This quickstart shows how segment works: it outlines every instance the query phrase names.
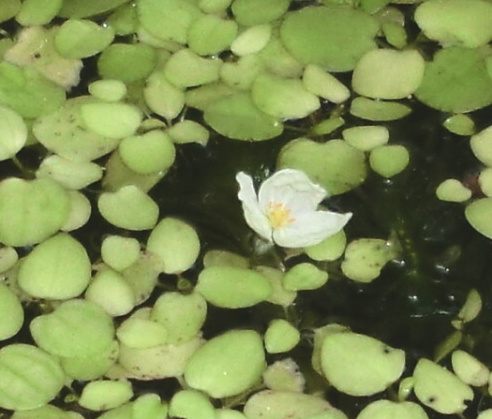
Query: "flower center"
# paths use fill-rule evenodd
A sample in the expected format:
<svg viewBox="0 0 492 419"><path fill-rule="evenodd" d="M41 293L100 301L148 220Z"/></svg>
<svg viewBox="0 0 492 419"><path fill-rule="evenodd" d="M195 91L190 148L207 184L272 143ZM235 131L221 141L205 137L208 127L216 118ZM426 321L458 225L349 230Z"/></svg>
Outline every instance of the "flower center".
<svg viewBox="0 0 492 419"><path fill-rule="evenodd" d="M280 228L290 224L295 221L295 218L291 217L291 210L285 207L283 203L269 202L267 209L267 216L271 226L274 229Z"/></svg>

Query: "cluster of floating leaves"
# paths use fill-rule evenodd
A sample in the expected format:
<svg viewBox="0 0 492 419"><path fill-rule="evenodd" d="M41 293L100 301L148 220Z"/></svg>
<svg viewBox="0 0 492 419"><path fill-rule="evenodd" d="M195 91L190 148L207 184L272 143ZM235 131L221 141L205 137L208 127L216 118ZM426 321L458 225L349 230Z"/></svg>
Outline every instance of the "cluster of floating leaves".
<svg viewBox="0 0 492 419"><path fill-rule="evenodd" d="M403 215L397 214L385 237L342 230L350 217L348 213L329 236L302 247L276 241L275 231L288 218L283 207L259 216L268 231L249 223L262 237L253 237L240 217L231 229L242 237L233 248L211 246L206 230L176 204L173 211L165 211L155 192L168 178L177 177L188 146L206 151L217 143L275 143L273 160L260 170L243 163L233 166L221 202L236 198L235 174L262 182L273 169L312 181L310 188L321 195L308 205L312 214L338 217L317 205L326 193L332 198L322 203L352 214L354 222L365 213L350 206L359 189L376 178L391 186L394 179L408 174L413 152L389 127L410 117L418 106L445 114L444 127L450 134L468 139L476 170L475 183L460 178L439 179L435 199L465 205L464 213L472 228L492 239L492 126L476 128L472 113L492 105L492 3L487 0L0 0L0 416L14 419L423 419L449 413L491 419L491 375L486 361L473 354L474 340L468 329L482 310L482 294L469 285L459 307L447 319L448 332L432 354L421 348L393 347L328 308L330 320L309 319L313 313L304 301L316 301L342 285L370 293L384 272L401 264L412 284L426 284ZM442 257L444 268L460 258L460 250L451 246ZM209 224L226 224L226 213L209 215ZM191 174L192 184L204 185L197 174ZM231 164L225 160L216 162L221 168Z"/></svg>

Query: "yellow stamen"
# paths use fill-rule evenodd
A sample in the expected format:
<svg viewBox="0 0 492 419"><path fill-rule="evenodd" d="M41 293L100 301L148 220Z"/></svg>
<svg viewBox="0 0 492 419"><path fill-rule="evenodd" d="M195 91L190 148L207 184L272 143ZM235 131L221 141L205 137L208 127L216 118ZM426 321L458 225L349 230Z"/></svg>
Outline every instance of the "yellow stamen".
<svg viewBox="0 0 492 419"><path fill-rule="evenodd" d="M295 221L295 218L291 217L291 210L285 207L283 203L269 202L267 209L267 216L270 223L273 229L284 227L289 224Z"/></svg>

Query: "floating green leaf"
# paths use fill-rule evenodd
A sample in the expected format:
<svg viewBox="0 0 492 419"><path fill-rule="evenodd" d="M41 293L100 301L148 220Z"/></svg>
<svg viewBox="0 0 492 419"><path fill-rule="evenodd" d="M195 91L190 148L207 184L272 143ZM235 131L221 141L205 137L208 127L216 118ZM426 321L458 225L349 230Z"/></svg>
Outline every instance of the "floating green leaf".
<svg viewBox="0 0 492 419"><path fill-rule="evenodd" d="M409 106L402 103L369 99L364 97L357 97L352 100L350 111L351 114L357 117L373 121L390 121L403 118L413 111Z"/></svg>
<svg viewBox="0 0 492 419"><path fill-rule="evenodd" d="M208 302L219 307L234 309L248 307L255 305L267 299L273 291L268 280L263 276L253 270L229 266L212 266L203 270L199 275L196 287L196 291L202 295Z"/></svg>
<svg viewBox="0 0 492 419"><path fill-rule="evenodd" d="M55 35L54 42L55 47L59 54L67 58L84 58L92 56L104 50L113 40L115 34L113 29L108 26L101 26L92 21L79 19L70 19L63 23L57 31Z"/></svg>
<svg viewBox="0 0 492 419"><path fill-rule="evenodd" d="M321 350L321 365L324 374L331 384L341 392L354 396L369 396L383 391L399 378L403 372L405 365L405 354L403 350L390 347L371 337L349 332L329 333L324 339Z"/></svg>
<svg viewBox="0 0 492 419"><path fill-rule="evenodd" d="M254 104L261 111L267 114L280 119L297 119L305 117L317 110L320 106L320 102L317 96L307 90L301 80L281 78L263 72L254 79L251 89L251 96Z"/></svg>
<svg viewBox="0 0 492 419"><path fill-rule="evenodd" d="M70 211L70 199L67 192L55 181L48 179L41 179L29 181L17 178L8 178L0 182L0 242L13 246L24 246L41 242L58 231L63 226L67 219Z"/></svg>
<svg viewBox="0 0 492 419"><path fill-rule="evenodd" d="M423 3L416 9L414 19L427 37L438 41L444 45L456 44L471 48L479 47L488 43L492 38L492 3L481 0L448 0L445 2L438 0L431 0Z"/></svg>
<svg viewBox="0 0 492 419"><path fill-rule="evenodd" d="M488 73L483 54L479 50L460 47L450 47L438 51L431 62L427 64L422 83L415 93L416 97L425 104L436 109L447 112L460 113L472 111L490 105L492 101L492 80Z"/></svg>
<svg viewBox="0 0 492 419"><path fill-rule="evenodd" d="M249 93L235 93L217 100L206 106L204 114L204 119L211 127L222 135L233 139L258 141L268 139L279 136L283 130L281 122L277 119L260 111L254 104Z"/></svg>
<svg viewBox="0 0 492 419"><path fill-rule="evenodd" d="M416 365L414 372L414 377L415 381L414 390L416 396L421 403L440 413L447 414L461 414L466 408L466 402L473 400L474 395L472 389L455 375L443 367L425 358L421 358Z"/></svg>
<svg viewBox="0 0 492 419"><path fill-rule="evenodd" d="M377 49L368 52L358 61L353 72L352 85L355 91L361 95L373 98L382 99L400 99L405 98L413 94L420 84L424 74L425 64L424 60L418 51L410 49L402 51L398 51L390 49Z"/></svg>
<svg viewBox="0 0 492 419"><path fill-rule="evenodd" d="M73 299L62 302L52 313L39 316L32 320L30 326L31 335L38 346L52 354L65 357L81 357L94 355L103 352L112 343L114 336L114 327L112 319L98 304L82 299Z"/></svg>
<svg viewBox="0 0 492 419"><path fill-rule="evenodd" d="M66 233L59 233L43 242L33 249L23 261L19 270L18 277L19 286L30 295L37 298L62 300L77 297L85 290L91 278L91 263L84 247L76 240Z"/></svg>
<svg viewBox="0 0 492 419"><path fill-rule="evenodd" d="M306 7L287 15L280 27L280 37L286 48L293 56L306 64L316 64L328 71L340 72L352 70L359 59L370 50L376 48L374 38L380 26L375 18L360 10L341 5L330 4L325 6Z"/></svg>
<svg viewBox="0 0 492 419"><path fill-rule="evenodd" d="M200 390L215 398L220 398L237 395L249 389L260 379L265 367L265 355L261 336L254 330L231 330L208 341L192 355L185 368L184 377L188 385L196 390Z"/></svg>
<svg viewBox="0 0 492 419"><path fill-rule="evenodd" d="M146 78L153 70L157 62L157 57L155 49L148 45L142 43L136 44L129 44L115 43L104 49L97 62L98 72L102 78L120 80L126 83L131 83ZM132 66L127 64L132 62Z"/></svg>
<svg viewBox="0 0 492 419"><path fill-rule="evenodd" d="M366 174L366 166L364 153L354 148L342 140L331 140L325 143L318 143L306 138L299 138L288 143L282 149L279 155L277 164L279 168L291 168L304 171L314 182L318 183L325 188L330 195L337 195L348 191L359 185L365 180Z"/></svg>
<svg viewBox="0 0 492 419"><path fill-rule="evenodd" d="M64 384L65 376L56 358L40 349L34 346L25 344L11 344L0 349L0 407L12 410L28 410L42 406L54 399Z"/></svg>

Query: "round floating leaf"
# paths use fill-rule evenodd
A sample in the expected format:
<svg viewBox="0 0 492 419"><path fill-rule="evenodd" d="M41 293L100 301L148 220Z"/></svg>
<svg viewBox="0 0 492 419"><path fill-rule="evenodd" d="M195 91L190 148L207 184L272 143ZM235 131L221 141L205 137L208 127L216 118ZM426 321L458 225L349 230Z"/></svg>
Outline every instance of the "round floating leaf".
<svg viewBox="0 0 492 419"><path fill-rule="evenodd" d="M164 326L168 332L167 338L167 342L173 344L180 344L190 340L198 335L203 324L204 324L207 312L207 305L205 299L198 293L193 293L184 295L177 292L166 292L158 298L153 307L150 316L151 320L155 321Z"/></svg>
<svg viewBox="0 0 492 419"><path fill-rule="evenodd" d="M341 267L344 274L351 279L360 282L369 282L378 277L381 270L387 262L395 257L394 250L386 241L379 239L358 239L350 242L345 251L345 257Z"/></svg>
<svg viewBox="0 0 492 419"><path fill-rule="evenodd" d="M192 23L188 32L188 45L191 50L200 55L210 55L217 54L227 49L235 38L238 31L238 26L236 22L231 20L226 20L216 15L204 15Z"/></svg>
<svg viewBox="0 0 492 419"><path fill-rule="evenodd" d="M86 290L85 299L93 302L101 306L112 317L120 316L128 314L134 307L136 303L136 299L132 288L121 274L109 269L104 269L96 274Z"/></svg>
<svg viewBox="0 0 492 419"><path fill-rule="evenodd" d="M342 140L331 140L325 143L320 143L304 138L299 138L288 143L282 149L279 155L277 163L278 169L289 168L297 169L306 173L312 181L319 184L325 188L330 195L337 195L348 191L359 185L365 180L366 174L366 166L364 153L354 148Z"/></svg>
<svg viewBox="0 0 492 419"><path fill-rule="evenodd" d="M449 131L455 134L465 136L471 135L475 133L475 124L473 120L469 115L461 114L457 114L451 116L444 121L443 126Z"/></svg>
<svg viewBox="0 0 492 419"><path fill-rule="evenodd" d="M86 96L80 97L68 100L64 105L56 111L46 116L37 119L34 123L33 128L33 132L37 140L49 150L58 155L77 162L94 160L112 151L118 145L118 140L107 138L86 129L84 126L80 113L80 109L83 104L94 103L94 99Z"/></svg>
<svg viewBox="0 0 492 419"><path fill-rule="evenodd" d="M169 137L165 132L158 130L153 130L142 135L127 137L120 142L118 150L123 161L132 171L141 174L149 174L162 171L167 171L174 162L176 153L174 145Z"/></svg>
<svg viewBox="0 0 492 419"><path fill-rule="evenodd" d="M462 350L457 350L452 353L451 359L453 370L458 377L464 382L470 385L480 387L484 386L488 383L490 372L487 366L471 355Z"/></svg>
<svg viewBox="0 0 492 419"><path fill-rule="evenodd" d="M219 99L206 106L204 114L205 121L215 130L222 135L233 139L258 141L273 138L278 136L282 133L283 129L281 122L277 119L260 111L254 104L249 93L235 93Z"/></svg>
<svg viewBox="0 0 492 419"><path fill-rule="evenodd" d="M11 344L0 349L0 407L12 410L28 410L42 406L54 399L62 388L65 381L65 376L56 358L34 346L25 344Z"/></svg>
<svg viewBox="0 0 492 419"><path fill-rule="evenodd" d="M251 27L242 32L231 44L230 50L236 55L243 56L256 53L262 50L266 46L270 39L272 34L272 27L268 24L264 24Z"/></svg>
<svg viewBox="0 0 492 419"><path fill-rule="evenodd" d="M240 394L246 391L259 381L265 368L265 355L262 340L259 334L252 330L231 330L208 341L192 355L185 367L184 377L188 385L193 388L202 391L215 398L222 398Z"/></svg>
<svg viewBox="0 0 492 419"><path fill-rule="evenodd" d="M117 337L120 342L128 347L133 348L141 349L155 347L159 345L163 345L167 340L167 332L166 328L157 322L133 316L121 323L116 332Z"/></svg>
<svg viewBox="0 0 492 419"><path fill-rule="evenodd" d="M301 393L304 391L305 385L305 379L303 375L300 371L299 365L291 358L284 358L269 365L263 374L263 382L267 388L277 391L289 391Z"/></svg>
<svg viewBox="0 0 492 419"><path fill-rule="evenodd" d="M142 395L131 404L133 414L132 419L159 419L166 418L168 413L168 406L167 402L163 402L157 394L153 393L148 393Z"/></svg>
<svg viewBox="0 0 492 419"><path fill-rule="evenodd" d="M41 178L50 178L55 180L61 185L68 189L79 190L101 179L103 175L103 169L98 164L86 161L75 161L64 158L54 154L44 158L36 172L36 177Z"/></svg>
<svg viewBox="0 0 492 419"><path fill-rule="evenodd" d="M96 98L104 101L111 102L115 102L119 101L123 99L127 92L126 85L122 81L118 80L113 80L110 79L106 80L98 80L89 84L88 89L91 95Z"/></svg>
<svg viewBox="0 0 492 419"><path fill-rule="evenodd" d="M61 300L73 298L81 294L89 283L91 276L91 262L83 246L76 240L66 233L59 233L43 242L34 248L23 261L20 267L18 275L18 284L25 292L34 297L45 299L57 299Z"/></svg>
<svg viewBox="0 0 492 419"><path fill-rule="evenodd" d="M0 106L0 161L8 159L14 156L17 152L21 150L25 144L27 139L27 127L22 117L16 112L9 108L4 106Z"/></svg>
<svg viewBox="0 0 492 419"><path fill-rule="evenodd" d="M428 419L427 414L421 406L415 403L406 401L398 403L388 400L377 400L366 406L359 414L356 419L387 419L391 418L406 419Z"/></svg>
<svg viewBox="0 0 492 419"><path fill-rule="evenodd" d="M288 270L284 276L282 282L285 289L290 291L311 290L319 288L327 282L328 278L328 273L318 268L314 265L309 263L299 263Z"/></svg>
<svg viewBox="0 0 492 419"><path fill-rule="evenodd" d="M369 396L385 390L402 375L405 365L405 351L398 349L392 348L369 336L349 332L328 334L323 341L321 351L321 366L324 374L330 383L339 391L354 396Z"/></svg>
<svg viewBox="0 0 492 419"><path fill-rule="evenodd" d="M179 345L167 344L145 349L130 348L123 344L120 345L120 353L118 361L128 372L130 377L142 380L146 380L159 379L171 377L179 377L183 375L184 369L193 353L203 344L203 340L196 336L194 339Z"/></svg>
<svg viewBox="0 0 492 419"><path fill-rule="evenodd" d="M187 33L190 26L194 20L201 16L200 10L193 2L180 0L142 0L137 3L139 20L143 27L154 36L162 40L175 41L182 44L187 43Z"/></svg>
<svg viewBox="0 0 492 419"><path fill-rule="evenodd" d="M105 192L101 194L97 202L98 208L102 216L110 223L118 227L133 230L144 230L151 229L157 222L159 211L159 207L151 197L134 185L127 185L114 192Z"/></svg>
<svg viewBox="0 0 492 419"><path fill-rule="evenodd" d="M393 102L374 100L363 97L357 97L352 100L350 109L350 113L355 116L361 118L373 121L390 121L403 118L404 117L411 113L412 109L404 104L396 102Z"/></svg>
<svg viewBox="0 0 492 419"><path fill-rule="evenodd" d="M70 199L67 192L55 181L48 179L41 179L29 181L16 178L8 178L0 182L0 242L12 246L24 246L41 242L59 230L65 224L70 212Z"/></svg>
<svg viewBox="0 0 492 419"><path fill-rule="evenodd" d="M492 40L492 3L480 0L449 0L445 2L438 0L431 0L421 4L415 11L414 19L427 37L431 39L436 40L445 45L456 44L460 44L469 48L475 48L486 44Z"/></svg>
<svg viewBox="0 0 492 419"><path fill-rule="evenodd" d="M348 88L337 79L329 73L324 71L320 66L310 64L306 66L302 78L305 87L310 92L334 103L341 103L347 100L350 96L350 92Z"/></svg>
<svg viewBox="0 0 492 419"><path fill-rule="evenodd" d="M173 417L186 418L215 419L217 418L215 409L210 400L206 395L198 391L192 390L181 390L174 395L171 400L169 406L169 414Z"/></svg>
<svg viewBox="0 0 492 419"><path fill-rule="evenodd" d="M54 44L57 51L61 56L68 58L84 58L92 56L104 50L113 41L115 34L111 26L101 26L94 22L88 20L76 19L71 19L64 22L57 31L54 38Z"/></svg>
<svg viewBox="0 0 492 419"><path fill-rule="evenodd" d="M296 119L305 117L317 110L321 106L318 97L306 90L301 80L293 79L286 79L263 73L256 77L251 88L251 96L254 104L259 110L279 119Z"/></svg>
<svg viewBox="0 0 492 419"><path fill-rule="evenodd" d="M155 72L147 79L147 84L143 92L145 101L148 107L155 113L164 117L169 120L176 118L182 110L185 104L185 95L182 89L175 86L166 79L163 72Z"/></svg>
<svg viewBox="0 0 492 419"><path fill-rule="evenodd" d="M467 402L473 400L474 396L473 391L470 387L449 371L437 364L427 359L422 358L418 362L414 371L414 392L416 396L421 403L442 414L461 414L467 407Z"/></svg>
<svg viewBox="0 0 492 419"><path fill-rule="evenodd" d="M141 123L142 117L141 111L135 106L129 104L121 103L92 102L94 103L86 103L81 105L80 110L81 118L86 128L96 134L112 139L120 139L134 134Z"/></svg>
<svg viewBox="0 0 492 419"><path fill-rule="evenodd" d="M83 299L73 299L61 303L52 313L36 317L31 321L30 328L32 337L39 347L55 355L66 357L82 357L94 355L106 350L113 340L114 336L114 326L111 318L101 307L94 303Z"/></svg>
<svg viewBox="0 0 492 419"><path fill-rule="evenodd" d="M157 62L157 57L155 49L148 45L142 43L136 44L125 44L115 43L106 48L99 57L97 64L99 74L102 78L119 80L125 83L131 83L145 78L151 74ZM132 62L132 66L127 64Z"/></svg>
<svg viewBox="0 0 492 419"><path fill-rule="evenodd" d="M435 54L433 61L427 64L422 83L415 93L416 97L425 104L436 109L447 112L460 113L472 111L490 105L492 101L492 79L488 73L483 54L478 50L459 47L443 48Z"/></svg>
<svg viewBox="0 0 492 419"><path fill-rule="evenodd" d="M201 57L189 49L184 48L180 50L172 55L166 63L164 67L164 75L172 84L178 87L191 87L213 82L219 79L219 71L222 64L222 60L215 58L205 58Z"/></svg>
<svg viewBox="0 0 492 419"><path fill-rule="evenodd" d="M408 166L410 158L408 150L404 146L398 145L384 145L373 149L370 153L369 162L372 170L384 177L389 178L394 176L400 173Z"/></svg>
<svg viewBox="0 0 492 419"><path fill-rule="evenodd" d="M210 134L208 130L202 125L194 121L190 120L183 120L175 124L171 127L166 130L166 132L170 137L174 143L179 144L183 144L192 142L197 143L202 145L206 145L209 139Z"/></svg>
<svg viewBox="0 0 492 419"><path fill-rule="evenodd" d="M357 126L343 130L342 135L347 142L354 147L362 151L369 151L374 148L381 146L387 143L389 139L389 132L387 128L383 126Z"/></svg>
<svg viewBox="0 0 492 419"><path fill-rule="evenodd" d="M270 0L265 2L264 0L235 0L232 5L231 10L237 22L242 25L247 26L252 26L271 22L283 16L289 7L290 1L288 0Z"/></svg>
<svg viewBox="0 0 492 419"><path fill-rule="evenodd" d="M483 198L472 202L466 207L465 212L465 216L469 223L474 228L480 233L488 238L492 239L492 225L490 219L492 212L492 198Z"/></svg>
<svg viewBox="0 0 492 419"><path fill-rule="evenodd" d="M417 50L408 50L400 51L389 49L377 49L368 52L358 61L355 67L352 78L352 85L354 90L361 95L373 98L382 99L401 99L413 94L420 84L424 75L425 63L423 58Z"/></svg>
<svg viewBox="0 0 492 419"><path fill-rule="evenodd" d="M203 270L199 275L197 284L195 289L210 303L219 307L234 309L253 306L267 299L273 291L268 280L263 276L253 270L228 266L212 266Z"/></svg>
<svg viewBox="0 0 492 419"><path fill-rule="evenodd" d="M16 294L14 294L4 283L0 283L0 341L8 339L15 335L20 329L24 320L24 315L23 308ZM1 395L1 388L0 393Z"/></svg>
<svg viewBox="0 0 492 419"><path fill-rule="evenodd" d="M357 62L367 51L377 47L374 38L379 29L379 25L376 19L362 11L341 5L330 4L325 6L306 7L287 15L280 27L280 37L286 48L291 54L305 64L316 64L328 71L340 72L352 70Z"/></svg>
<svg viewBox="0 0 492 419"><path fill-rule="evenodd" d="M101 380L99 381L93 381L85 385L78 401L79 405L87 409L94 411L100 411L115 408L130 400L133 396L133 392L131 383L127 381L117 381Z"/></svg>
<svg viewBox="0 0 492 419"><path fill-rule="evenodd" d="M105 263L117 271L121 271L127 268L137 260L140 252L140 245L137 239L129 237L111 235L104 238L101 245L101 256L104 262Z"/></svg>
<svg viewBox="0 0 492 419"><path fill-rule="evenodd" d="M463 185L459 180L455 179L446 179L437 187L436 191L436 195L440 200L452 202L462 202L466 201L472 197L472 191Z"/></svg>
<svg viewBox="0 0 492 419"><path fill-rule="evenodd" d="M170 274L180 273L190 268L195 262L198 257L200 249L200 242L196 230L191 226L185 222L173 217L167 217L159 221L159 222L152 231L147 242L147 250L159 257L163 265L163 272Z"/></svg>
<svg viewBox="0 0 492 419"><path fill-rule="evenodd" d="M346 245L346 236L344 231L340 230L339 232L334 235L329 237L323 241L316 245L311 246L304 249L305 252L308 257L316 261L333 261L341 257L345 249Z"/></svg>
<svg viewBox="0 0 492 419"><path fill-rule="evenodd" d="M22 68L4 61L0 63L0 104L6 105L26 118L35 118L42 115L46 115L58 109L65 102L65 92L63 88L48 80L37 71L28 67Z"/></svg>
<svg viewBox="0 0 492 419"><path fill-rule="evenodd" d="M130 0L63 0L63 5L57 16L65 18L84 18L104 13L116 8L121 5L129 1Z"/></svg>
<svg viewBox="0 0 492 419"><path fill-rule="evenodd" d="M280 391L264 390L254 394L249 398L244 407L244 413L248 419L277 419L281 418L298 419L310 418L311 419L319 418L336 419L348 419L345 414L332 406L324 399L313 395L296 392L286 391Z"/></svg>
<svg viewBox="0 0 492 419"><path fill-rule="evenodd" d="M481 162L490 167L492 167L492 125L472 136L470 140L470 146L474 154Z"/></svg>
<svg viewBox="0 0 492 419"><path fill-rule="evenodd" d="M271 321L265 333L264 339L265 341L265 349L269 354L287 352L294 348L300 342L300 331L284 319L276 319Z"/></svg>
<svg viewBox="0 0 492 419"><path fill-rule="evenodd" d="M52 19L56 16L62 6L63 0L24 0L20 9L15 18L22 26L27 27L27 26L44 25L50 23Z"/></svg>

